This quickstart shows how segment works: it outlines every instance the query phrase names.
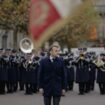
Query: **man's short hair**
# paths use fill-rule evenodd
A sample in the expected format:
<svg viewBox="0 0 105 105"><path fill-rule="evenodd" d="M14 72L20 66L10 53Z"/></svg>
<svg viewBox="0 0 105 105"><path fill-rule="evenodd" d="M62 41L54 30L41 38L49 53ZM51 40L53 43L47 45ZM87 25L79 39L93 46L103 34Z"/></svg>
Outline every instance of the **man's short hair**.
<svg viewBox="0 0 105 105"><path fill-rule="evenodd" d="M49 49L49 53L54 47L59 48L59 46L55 45L51 45Z"/></svg>

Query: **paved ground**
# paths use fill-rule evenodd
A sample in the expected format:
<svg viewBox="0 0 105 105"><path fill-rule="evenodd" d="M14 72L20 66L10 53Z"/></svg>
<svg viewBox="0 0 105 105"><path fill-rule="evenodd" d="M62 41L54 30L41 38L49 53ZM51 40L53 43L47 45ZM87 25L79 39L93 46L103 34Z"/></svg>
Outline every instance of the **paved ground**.
<svg viewBox="0 0 105 105"><path fill-rule="evenodd" d="M59 105L105 105L105 95L101 95L100 96L98 87L96 84L95 91L90 93L91 94L87 94L82 96L78 95L78 86L79 85L75 84L74 91L72 92L68 92L66 95L66 97L62 97L61 102L61 104ZM0 95L0 105L43 105L43 98L40 94L28 95L24 95L24 92L17 92L17 93L2 95Z"/></svg>

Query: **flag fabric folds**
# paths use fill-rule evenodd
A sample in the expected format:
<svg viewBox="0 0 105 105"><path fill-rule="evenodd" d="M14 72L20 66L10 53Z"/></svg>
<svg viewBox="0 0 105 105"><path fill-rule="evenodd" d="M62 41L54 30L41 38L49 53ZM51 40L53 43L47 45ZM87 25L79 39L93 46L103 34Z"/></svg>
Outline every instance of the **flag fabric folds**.
<svg viewBox="0 0 105 105"><path fill-rule="evenodd" d="M29 34L34 42L36 47L40 47L43 43L44 42L49 38L51 37L51 35L54 31L55 30L59 29L65 22L66 21L63 21L65 17L67 17L70 13L70 7L74 7L72 5L74 0L31 0L30 6L29 17Z"/></svg>

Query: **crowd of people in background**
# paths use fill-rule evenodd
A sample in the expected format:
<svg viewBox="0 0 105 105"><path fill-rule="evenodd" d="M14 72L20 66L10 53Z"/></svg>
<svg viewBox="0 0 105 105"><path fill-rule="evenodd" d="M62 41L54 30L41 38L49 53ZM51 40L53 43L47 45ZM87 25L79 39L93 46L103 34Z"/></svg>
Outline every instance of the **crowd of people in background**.
<svg viewBox="0 0 105 105"><path fill-rule="evenodd" d="M13 50L9 49L0 49L0 94L4 94L13 93L19 91L24 91L25 94L33 94L38 92L39 86L38 87L39 83L38 77L39 73L40 63L41 60L47 58L45 57L50 55L48 54L50 53L42 51L38 54L30 53L29 54L25 54L20 51ZM95 52L81 53L77 56L73 56L75 55L71 52L66 52L64 53L60 53L58 57L60 57L64 61L66 77L67 77L65 81L66 81L66 91L73 91L74 83L77 83L78 85L79 95L83 95L88 93L92 91L94 91L95 83L95 82L98 83L100 92L101 95L105 95L105 53L101 53L100 55L96 55ZM33 55L34 54L34 57L32 57Z"/></svg>

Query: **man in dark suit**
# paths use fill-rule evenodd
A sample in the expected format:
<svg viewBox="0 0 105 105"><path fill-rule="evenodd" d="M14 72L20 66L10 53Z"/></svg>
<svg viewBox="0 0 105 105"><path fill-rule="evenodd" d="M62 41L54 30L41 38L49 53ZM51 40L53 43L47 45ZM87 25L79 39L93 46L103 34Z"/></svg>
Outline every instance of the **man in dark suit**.
<svg viewBox="0 0 105 105"><path fill-rule="evenodd" d="M55 45L53 45L49 50L49 56L41 60L39 70L39 92L43 94L44 98L44 104L47 105L51 105L51 101L53 97L53 105L59 105L61 96L65 94L66 86L66 69L65 71L64 66L63 59L59 57L59 47Z"/></svg>

